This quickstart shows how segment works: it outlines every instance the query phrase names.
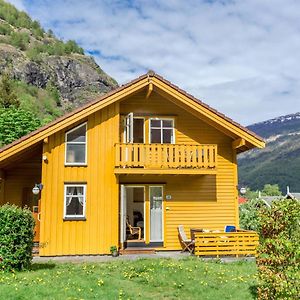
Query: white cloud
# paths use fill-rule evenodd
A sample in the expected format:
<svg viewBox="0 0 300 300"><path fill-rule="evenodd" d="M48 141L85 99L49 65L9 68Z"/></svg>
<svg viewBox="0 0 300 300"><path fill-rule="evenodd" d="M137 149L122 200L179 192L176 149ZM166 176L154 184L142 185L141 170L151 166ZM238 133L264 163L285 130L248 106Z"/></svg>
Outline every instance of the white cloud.
<svg viewBox="0 0 300 300"><path fill-rule="evenodd" d="M14 6L20 10L25 11L25 9L26 11L25 6L22 0L10 0L6 2L9 2L14 5Z"/></svg>
<svg viewBox="0 0 300 300"><path fill-rule="evenodd" d="M300 111L300 74L298 65L300 61L300 2L295 0L282 0L263 1L259 0L227 1L223 0L199 1L195 0L149 1L98 1L94 0L84 1L77 0L57 1L24 1L27 12L42 23L46 28L50 28L61 37L78 41L86 51L100 51L94 55L101 67L121 83L132 79L148 69L152 69L207 103L245 125L279 115Z"/></svg>

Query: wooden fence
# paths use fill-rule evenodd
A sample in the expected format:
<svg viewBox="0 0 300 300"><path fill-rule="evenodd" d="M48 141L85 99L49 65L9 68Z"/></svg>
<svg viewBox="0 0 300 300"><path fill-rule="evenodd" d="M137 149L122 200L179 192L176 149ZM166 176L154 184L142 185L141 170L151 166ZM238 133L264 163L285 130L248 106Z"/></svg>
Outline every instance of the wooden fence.
<svg viewBox="0 0 300 300"><path fill-rule="evenodd" d="M225 233L226 232L205 233L195 232L195 255L200 256L224 256L228 255L243 256L247 255L256 256L257 254L257 247L259 244L259 237L257 233L253 231L241 231L237 232Z"/></svg>

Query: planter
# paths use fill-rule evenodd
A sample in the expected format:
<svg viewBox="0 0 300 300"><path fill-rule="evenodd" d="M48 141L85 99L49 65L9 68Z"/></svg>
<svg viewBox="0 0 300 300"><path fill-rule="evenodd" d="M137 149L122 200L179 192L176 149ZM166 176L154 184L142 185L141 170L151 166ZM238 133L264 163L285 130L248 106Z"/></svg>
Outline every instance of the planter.
<svg viewBox="0 0 300 300"><path fill-rule="evenodd" d="M118 257L119 255L118 251L112 251L111 253L112 257Z"/></svg>

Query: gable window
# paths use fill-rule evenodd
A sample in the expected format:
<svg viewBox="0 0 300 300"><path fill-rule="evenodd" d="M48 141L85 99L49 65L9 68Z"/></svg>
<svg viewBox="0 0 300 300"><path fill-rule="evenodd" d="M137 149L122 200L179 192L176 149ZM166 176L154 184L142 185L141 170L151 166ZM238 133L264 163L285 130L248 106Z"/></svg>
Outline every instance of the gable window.
<svg viewBox="0 0 300 300"><path fill-rule="evenodd" d="M64 218L67 219L80 219L85 218L86 195L86 185L84 184L66 184L65 187L64 214Z"/></svg>
<svg viewBox="0 0 300 300"><path fill-rule="evenodd" d="M66 147L65 164L68 165L85 165L86 163L86 145L87 147L86 138L86 133L87 125L88 124L84 123L71 130L66 133Z"/></svg>
<svg viewBox="0 0 300 300"><path fill-rule="evenodd" d="M150 119L150 143L162 143L160 144L169 143L175 143L174 126L174 120L172 119L160 119L154 118L156 119Z"/></svg>

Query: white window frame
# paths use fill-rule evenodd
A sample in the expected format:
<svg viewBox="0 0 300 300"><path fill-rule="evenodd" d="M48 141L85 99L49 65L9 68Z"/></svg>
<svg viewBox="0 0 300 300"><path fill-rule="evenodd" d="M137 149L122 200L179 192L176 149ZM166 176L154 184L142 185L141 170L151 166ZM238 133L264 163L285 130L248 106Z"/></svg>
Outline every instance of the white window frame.
<svg viewBox="0 0 300 300"><path fill-rule="evenodd" d="M87 145L88 141L87 132L87 122L85 122L73 128L65 133L65 165L68 166L86 166L87 164ZM67 145L69 144L81 144L81 145L85 144L85 161L83 162L67 162ZM86 133L85 138L86 138L85 142L67 142L67 137L69 133L71 133L81 127L84 126L85 126L85 131Z"/></svg>
<svg viewBox="0 0 300 300"><path fill-rule="evenodd" d="M86 184L79 184L73 183L75 184L64 184L64 218L65 220L72 219L70 220L79 219L85 219L86 215ZM83 206L83 214L81 215L68 215L66 214L66 210L67 190L68 187L82 187L83 189L83 195L84 199Z"/></svg>
<svg viewBox="0 0 300 300"><path fill-rule="evenodd" d="M133 134L134 130L134 119L143 119L143 144L145 143L146 137L146 131L145 124L146 118L142 116L134 116L134 114L132 113L130 113L124 117L123 130L123 143L134 143L134 138Z"/></svg>
<svg viewBox="0 0 300 300"><path fill-rule="evenodd" d="M149 144L151 144L152 137L151 136L151 128L158 129L160 129L161 131L161 140L160 144L164 144L163 141L163 129L167 129L170 130L170 128L168 127L164 127L162 126L162 122L163 120L172 121L172 137L171 144L175 144L175 122L174 118L162 118L159 117L155 118L149 118ZM161 126L159 128L157 127L151 127L151 120L157 120L161 121Z"/></svg>
<svg viewBox="0 0 300 300"><path fill-rule="evenodd" d="M133 114L132 112L130 113L124 117L124 135L123 133L124 139L124 143L133 143Z"/></svg>
<svg viewBox="0 0 300 300"><path fill-rule="evenodd" d="M165 234L164 221L165 223L164 208L165 204L164 199L164 186L162 185L149 185L149 192L148 190L149 198L149 227L151 232L151 215L150 216L151 205L150 200L151 202L150 196L151 198L150 192L151 188L156 187L161 187L162 191L162 240L151 240L151 233L150 231L149 234L149 238L150 242L161 242L165 243Z"/></svg>

